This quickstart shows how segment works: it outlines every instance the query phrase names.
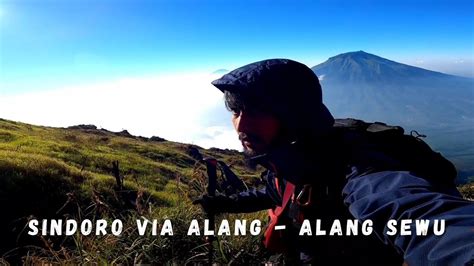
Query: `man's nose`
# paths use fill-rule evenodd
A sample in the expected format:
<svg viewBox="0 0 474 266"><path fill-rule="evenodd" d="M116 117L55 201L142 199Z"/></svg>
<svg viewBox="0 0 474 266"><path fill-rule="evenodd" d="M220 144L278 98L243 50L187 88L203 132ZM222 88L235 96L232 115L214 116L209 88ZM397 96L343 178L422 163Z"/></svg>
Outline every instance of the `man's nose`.
<svg viewBox="0 0 474 266"><path fill-rule="evenodd" d="M241 111L238 116L235 120L235 128L237 131L238 132L243 132L245 133L249 131L249 130L252 126L253 120L252 118L247 112Z"/></svg>

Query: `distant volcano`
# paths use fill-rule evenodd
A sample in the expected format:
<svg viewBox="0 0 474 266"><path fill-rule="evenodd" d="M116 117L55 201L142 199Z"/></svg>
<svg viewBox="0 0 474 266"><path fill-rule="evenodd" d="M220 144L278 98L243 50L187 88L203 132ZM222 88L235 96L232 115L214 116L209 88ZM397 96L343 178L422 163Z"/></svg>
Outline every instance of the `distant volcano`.
<svg viewBox="0 0 474 266"><path fill-rule="evenodd" d="M221 74L223 75L228 73L230 71L226 69L219 69L211 73L214 74Z"/></svg>
<svg viewBox="0 0 474 266"><path fill-rule="evenodd" d="M330 58L325 62L311 68L320 78L323 89L324 102L336 117L353 117L371 121L379 121L403 126L408 130L417 130L429 136L426 141L456 163L457 167L461 170L461 176L474 176L474 79L455 76L427 70L399 63L361 51L341 54Z"/></svg>
<svg viewBox="0 0 474 266"><path fill-rule="evenodd" d="M324 75L326 80L365 83L385 83L389 82L395 85L400 85L400 79L409 79L410 82L413 78L419 79L434 78L438 79L455 78L453 76L416 67L399 63L362 51L341 54L330 58L325 62L312 68L318 75Z"/></svg>

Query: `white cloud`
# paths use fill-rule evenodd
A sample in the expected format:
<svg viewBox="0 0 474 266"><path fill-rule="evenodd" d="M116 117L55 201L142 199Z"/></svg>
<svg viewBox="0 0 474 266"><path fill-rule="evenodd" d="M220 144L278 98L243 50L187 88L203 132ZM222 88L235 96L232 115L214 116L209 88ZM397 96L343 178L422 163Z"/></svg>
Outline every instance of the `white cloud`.
<svg viewBox="0 0 474 266"><path fill-rule="evenodd" d="M3 96L0 100L0 117L13 120L40 125L62 127L80 124L91 124L114 131L126 129L132 134L145 136L149 137L155 135L171 140L187 143L192 143L205 147L240 148L240 144L231 127L230 121L210 119L209 115L218 110L225 112L222 94L209 83L220 76L215 75L196 73L171 75L140 78L125 78L104 83L81 86L73 86L51 90ZM211 120L214 124L205 123Z"/></svg>
<svg viewBox="0 0 474 266"><path fill-rule="evenodd" d="M242 144L237 140L238 136L234 130L230 127L218 126L210 126L212 127L207 127L204 131L205 136L208 136L209 138L203 137L205 138L200 138L200 145L204 147L222 147L239 150L242 150Z"/></svg>

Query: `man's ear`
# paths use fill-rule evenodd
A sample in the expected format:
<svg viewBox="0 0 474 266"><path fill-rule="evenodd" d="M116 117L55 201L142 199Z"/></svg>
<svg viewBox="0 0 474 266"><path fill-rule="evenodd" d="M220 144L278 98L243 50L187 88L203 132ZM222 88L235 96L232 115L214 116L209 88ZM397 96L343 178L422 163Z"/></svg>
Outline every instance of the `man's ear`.
<svg viewBox="0 0 474 266"><path fill-rule="evenodd" d="M298 138L296 132L293 131L295 130L291 130L282 123L281 123L279 136L278 137L274 144L275 149L276 148L279 146L283 146L297 142L298 142Z"/></svg>

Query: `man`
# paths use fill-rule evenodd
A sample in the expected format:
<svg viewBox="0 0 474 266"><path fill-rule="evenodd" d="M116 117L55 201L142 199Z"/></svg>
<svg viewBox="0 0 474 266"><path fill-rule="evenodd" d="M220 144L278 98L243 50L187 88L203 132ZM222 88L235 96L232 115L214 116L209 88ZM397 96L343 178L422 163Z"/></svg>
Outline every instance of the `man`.
<svg viewBox="0 0 474 266"><path fill-rule="evenodd" d="M404 262L410 265L463 265L474 258L474 202L463 200L453 183L444 183L429 176L438 172L437 163L432 164L430 171L408 169L402 158L391 156L369 145L356 145L357 136L338 133L334 126L335 120L322 101L322 93L318 78L306 65L287 59L271 59L250 64L232 71L211 83L224 93L226 107L232 112L232 122L247 155L268 170L263 174L266 184L265 188L259 190L255 189L230 196L202 197L198 201L206 211L217 213L226 212L251 212L270 208L272 218L271 225L286 225L286 229L278 232L271 228L265 232L265 243L269 248L285 252L293 263L347 263L363 265L400 265ZM305 219L313 222L319 219L327 232L336 218L343 224L349 219L373 222L374 234L320 236L300 235L299 231ZM427 236L404 235L399 232L394 235L387 234L387 222L391 220L398 221L409 219L445 220L446 228L443 236L435 236L431 230Z"/></svg>

